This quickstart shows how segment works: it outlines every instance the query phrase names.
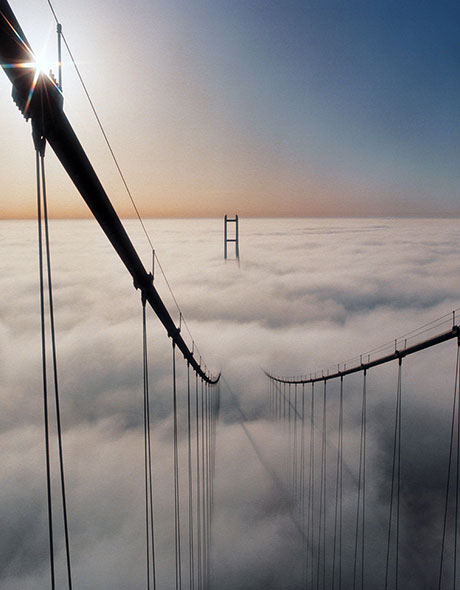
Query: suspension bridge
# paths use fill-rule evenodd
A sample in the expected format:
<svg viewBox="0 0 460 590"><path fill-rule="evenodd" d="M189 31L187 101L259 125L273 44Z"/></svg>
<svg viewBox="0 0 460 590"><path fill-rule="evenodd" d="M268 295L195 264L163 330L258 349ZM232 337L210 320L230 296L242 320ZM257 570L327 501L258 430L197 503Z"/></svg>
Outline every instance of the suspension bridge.
<svg viewBox="0 0 460 590"><path fill-rule="evenodd" d="M143 435L143 508L144 588L217 588L213 562L219 560L213 549L213 525L216 515L215 477L217 428L222 394L234 408L241 430L276 491L280 510L287 513L296 550L293 570L285 573L286 583L266 581L265 588L346 589L457 588L458 507L460 466L459 373L460 330L455 312L381 347L319 372L300 376L279 376L268 370L266 417L283 442L283 468L274 465L251 430L251 424L226 378L206 367L172 291L177 322L156 287L156 272L164 272L139 214L139 220L151 246L153 265L147 269L137 252L63 110L62 82L36 69L34 53L7 1L0 0L0 61L13 87L13 98L24 118L31 121L36 164L44 440L49 577L46 588L82 588L72 568L72 532L69 513L58 367L59 345L56 333L45 165L47 144L54 151L124 265L139 296L142 329ZM449 416L439 434L445 452L439 458L439 472L423 474L416 498L409 494L407 482L414 468L406 451L405 423L412 418L404 412L405 369L407 360L441 346L452 358L451 401ZM165 576L168 585L159 582L158 571L165 569L156 552L160 534L155 509L155 487L152 403L150 385L149 325L147 313L151 309L162 325L170 345L170 383L172 406L172 471L173 535L171 568ZM385 402L390 409L383 417L376 410L376 374L384 367L394 367L392 393ZM374 431L383 427L391 461L383 466ZM416 511L424 526L415 531L409 523L411 511ZM185 423L186 452L180 456L180 423ZM430 491L435 488L443 492L441 504ZM129 189L117 162L118 170L129 194ZM53 10L61 37L63 31ZM255 587L248 581L244 589ZM376 478L377 470L386 477Z"/></svg>

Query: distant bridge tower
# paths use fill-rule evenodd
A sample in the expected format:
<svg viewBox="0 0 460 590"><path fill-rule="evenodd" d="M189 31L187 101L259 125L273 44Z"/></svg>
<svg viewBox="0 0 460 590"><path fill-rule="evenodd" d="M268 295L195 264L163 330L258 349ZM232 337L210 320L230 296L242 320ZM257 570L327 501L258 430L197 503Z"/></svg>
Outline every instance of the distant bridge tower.
<svg viewBox="0 0 460 590"><path fill-rule="evenodd" d="M225 214L224 225L224 257L226 261L228 257L228 251L227 244L231 242L235 242L235 257L239 262L239 235L238 214L234 218L230 218ZM228 234L228 223L234 223L235 225L234 237L229 239Z"/></svg>

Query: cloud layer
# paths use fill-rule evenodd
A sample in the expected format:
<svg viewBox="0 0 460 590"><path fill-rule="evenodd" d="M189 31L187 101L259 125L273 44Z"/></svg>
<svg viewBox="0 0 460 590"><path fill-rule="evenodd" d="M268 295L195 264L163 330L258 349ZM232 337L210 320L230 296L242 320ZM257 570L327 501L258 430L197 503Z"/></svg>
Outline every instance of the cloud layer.
<svg viewBox="0 0 460 590"><path fill-rule="evenodd" d="M267 415L268 387L261 368L280 374L306 374L343 362L458 307L459 230L456 222L445 220L241 220L241 265L223 261L222 226L219 220L147 221L156 249L201 354L212 372L223 371L221 418L218 426L212 554L213 588L302 588L304 545L292 518L299 509L291 506L284 491L289 489L289 432ZM93 221L58 221L51 226L60 388L75 587L98 589L144 588L141 304L124 269ZM2 588L48 588L47 542L35 225L30 222L2 222L0 335L2 343L0 437L4 456L0 513L2 527L0 580ZM455 345L449 343L407 359L403 368L403 421L401 511L401 584L408 589L432 588L437 576L455 366ZM397 366L389 365L368 374L368 406L366 532L366 584L381 587L390 489ZM156 318L149 314L149 346L154 452L154 480L159 588L173 588L174 552L171 393L171 346ZM354 546L362 380L359 376L345 380L344 517L344 585L349 587ZM331 558L338 418L338 385L328 386L327 403L327 561ZM186 524L186 371L179 361L179 431L183 520ZM316 477L320 475L322 386L316 390ZM137 224L126 224L148 267L151 257ZM57 562L63 564L62 525L56 505ZM155 283L171 310L175 308L157 267ZM305 390L305 412L310 411L311 391ZM237 396L239 411L228 388ZM184 547L188 533L184 524Z"/></svg>

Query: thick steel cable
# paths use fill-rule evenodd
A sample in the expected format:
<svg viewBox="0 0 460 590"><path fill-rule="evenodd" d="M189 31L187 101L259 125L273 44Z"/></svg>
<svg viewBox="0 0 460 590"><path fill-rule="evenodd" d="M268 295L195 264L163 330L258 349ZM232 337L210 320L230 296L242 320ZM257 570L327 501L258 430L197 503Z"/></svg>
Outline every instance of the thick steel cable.
<svg viewBox="0 0 460 590"><path fill-rule="evenodd" d="M61 35L76 72L88 101L95 117L99 127L116 167L126 191L130 199L139 221L152 250L154 250L152 242L141 217L131 192L125 178L117 159L109 140L88 90L73 55L63 31ZM50 0L48 0L48 4L57 24L59 24L59 20Z"/></svg>
<svg viewBox="0 0 460 590"><path fill-rule="evenodd" d="M65 545L66 551L66 566L68 589L72 590L72 582L70 552L70 544L66 492L63 449L60 405L58 375L54 314L54 306L52 280L50 247L46 183L44 157L44 150L40 153L43 206L43 216L44 220L48 287L48 292L52 355L56 416L56 420L58 444L58 450L63 517Z"/></svg>
<svg viewBox="0 0 460 590"><path fill-rule="evenodd" d="M195 396L196 418L196 469L197 491L197 499L196 503L197 509L197 580L198 590L202 590L202 567L201 544L201 492L200 453L200 435L199 402L198 374L195 374Z"/></svg>
<svg viewBox="0 0 460 590"><path fill-rule="evenodd" d="M188 453L188 497L189 525L189 545L190 589L194 590L195 584L194 557L194 530L193 507L193 488L192 465L192 446L191 441L192 437L191 428L191 403L190 380L190 364L187 362L187 439L188 445L187 449Z"/></svg>
<svg viewBox="0 0 460 590"><path fill-rule="evenodd" d="M182 586L181 573L181 541L180 518L180 505L179 482L178 447L177 411L176 369L175 341L172 341L172 355L173 377L173 428L174 450L174 485L175 507L175 580L176 590L180 590Z"/></svg>
<svg viewBox="0 0 460 590"><path fill-rule="evenodd" d="M398 464L400 458L400 454L398 447L400 440L399 434L401 425L401 397L402 359L400 359L398 369L397 394L396 399L395 420L393 444L392 475L390 498L389 519L388 523L387 542L385 580L385 590L388 590L389 580L390 548L391 550L391 537L393 521L394 500L396 479L399 478L400 469ZM398 585L398 576L397 557L399 550L398 544L396 550L395 585L396 589ZM399 504L399 493L396 493L396 500ZM399 480L397 485L399 489Z"/></svg>
<svg viewBox="0 0 460 590"><path fill-rule="evenodd" d="M362 405L361 420L360 446L359 463L358 488L357 510L356 515L355 538L354 556L353 577L353 590L356 590L357 582L358 547L360 532L359 521L361 512L361 577L361 589L364 585L364 550L365 540L364 536L365 532L365 474L366 452L366 391L367 371L364 369L363 376Z"/></svg>
<svg viewBox="0 0 460 590"><path fill-rule="evenodd" d="M447 526L447 522L449 495L451 475L452 462L454 443L455 421L457 418L457 437L458 437L459 421L459 415L458 407L460 392L458 389L459 385L459 379L460 343L460 339L458 339L456 359L455 380L453 402L451 428L449 454L447 475L447 479L445 500L443 524L443 528L441 548L440 565L438 581L438 590L441 589L443 570L445 546ZM457 440L457 447L456 451L458 460L459 449L458 451L459 437Z"/></svg>
<svg viewBox="0 0 460 590"><path fill-rule="evenodd" d="M65 36L61 29L61 36L70 57L75 70L96 120L108 149L116 167L122 182L137 216L143 231L153 253L153 261L156 260L172 298L180 315L181 323L185 326L192 340L195 351L198 351L187 323L182 313L181 309L155 250L152 241L144 223L122 170L119 164L114 151L111 145L98 113L90 95L88 89ZM61 24L50 0L48 0L48 4L55 20L57 25Z"/></svg>
<svg viewBox="0 0 460 590"><path fill-rule="evenodd" d="M38 149L37 147L36 155L37 204L38 237L39 253L39 271L40 293L41 333L42 365L43 393L44 421L45 447L46 472L47 492L48 520L49 551L50 557L50 566L51 588L55 590L55 576L54 553L52 504L50 452L49 419L47 381L46 350L45 315L44 292L43 244L41 202L40 173L40 158Z"/></svg>

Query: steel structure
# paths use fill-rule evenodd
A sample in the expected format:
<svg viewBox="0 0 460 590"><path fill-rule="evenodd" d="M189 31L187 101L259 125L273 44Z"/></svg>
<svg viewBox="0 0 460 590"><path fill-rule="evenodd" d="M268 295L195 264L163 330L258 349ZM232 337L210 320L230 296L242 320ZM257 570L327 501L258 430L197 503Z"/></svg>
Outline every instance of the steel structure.
<svg viewBox="0 0 460 590"><path fill-rule="evenodd" d="M210 384L218 382L220 375L213 377L197 360L188 346L154 286L152 275L146 271L85 152L63 110L63 100L60 88L52 77L33 68L34 54L14 14L6 0L0 0L0 62L13 87L12 92L13 99L26 119L31 119L35 143L46 140L53 150L131 275L136 288L141 290L143 296L155 312L165 328L169 336L199 376Z"/></svg>

